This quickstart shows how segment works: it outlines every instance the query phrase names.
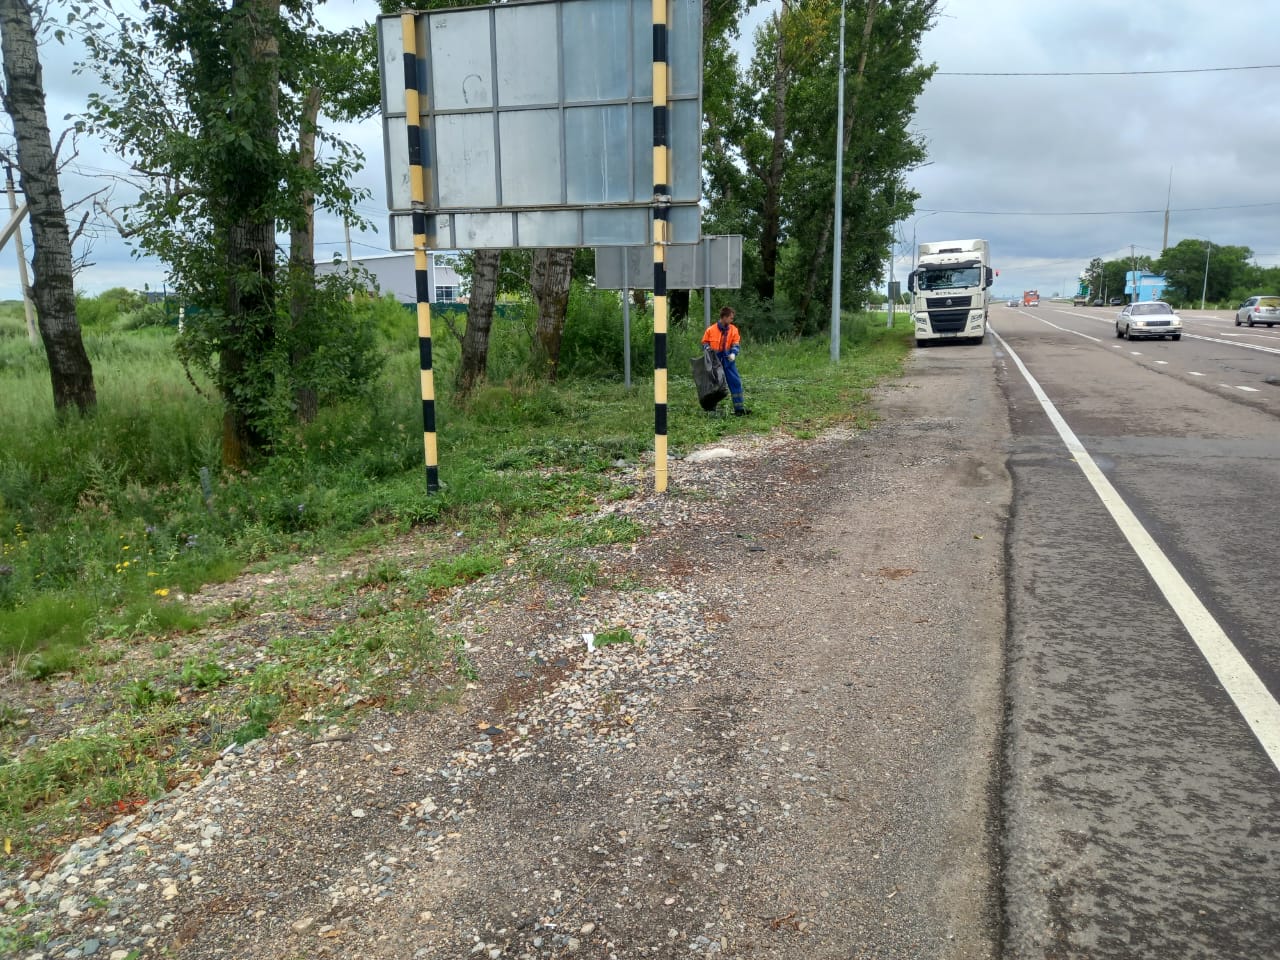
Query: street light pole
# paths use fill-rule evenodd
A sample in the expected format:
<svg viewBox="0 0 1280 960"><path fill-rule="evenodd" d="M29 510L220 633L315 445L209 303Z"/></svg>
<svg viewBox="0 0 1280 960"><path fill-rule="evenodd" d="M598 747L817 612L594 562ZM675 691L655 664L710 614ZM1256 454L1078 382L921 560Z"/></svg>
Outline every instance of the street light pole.
<svg viewBox="0 0 1280 960"><path fill-rule="evenodd" d="M920 216L913 221L912 240L912 273L915 269L917 260L917 226L920 221L939 212L937 211L931 211Z"/></svg>
<svg viewBox="0 0 1280 960"><path fill-rule="evenodd" d="M1206 255L1204 275L1204 279L1202 287L1202 297L1201 310L1205 310L1205 303L1207 288L1207 276L1209 264L1209 259L1211 247L1211 241L1206 241Z"/></svg>
<svg viewBox="0 0 1280 960"><path fill-rule="evenodd" d="M841 244L842 222L844 81L845 29L845 0L841 0L840 19L838 89L837 106L834 217L832 299L830 329L830 360L838 363L840 356L840 311L842 295L841 286Z"/></svg>

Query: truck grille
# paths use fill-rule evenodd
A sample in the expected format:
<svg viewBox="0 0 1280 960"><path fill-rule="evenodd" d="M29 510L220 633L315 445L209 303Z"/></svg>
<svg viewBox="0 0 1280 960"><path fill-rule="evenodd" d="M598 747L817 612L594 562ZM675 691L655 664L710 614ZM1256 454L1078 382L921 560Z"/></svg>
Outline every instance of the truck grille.
<svg viewBox="0 0 1280 960"><path fill-rule="evenodd" d="M940 310L930 309L928 313L932 329L936 333L958 332L965 329L970 311L966 309L946 309Z"/></svg>
<svg viewBox="0 0 1280 960"><path fill-rule="evenodd" d="M945 311L963 308L967 310L971 307L972 298L968 296L958 296L954 297L926 297L926 307L931 313L936 310Z"/></svg>

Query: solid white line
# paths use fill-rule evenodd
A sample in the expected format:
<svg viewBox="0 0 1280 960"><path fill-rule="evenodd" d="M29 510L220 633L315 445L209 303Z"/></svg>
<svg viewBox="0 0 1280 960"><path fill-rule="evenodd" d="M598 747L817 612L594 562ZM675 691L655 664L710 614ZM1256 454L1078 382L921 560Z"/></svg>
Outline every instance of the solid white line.
<svg viewBox="0 0 1280 960"><path fill-rule="evenodd" d="M1257 388L1253 388L1248 386L1237 385L1237 389L1244 391L1251 392L1260 392Z"/></svg>
<svg viewBox="0 0 1280 960"><path fill-rule="evenodd" d="M1098 496L1184 626L1276 768L1280 771L1280 706L1201 601L1123 500L1018 356L993 329L992 335L1016 364L1065 444Z"/></svg>
<svg viewBox="0 0 1280 960"><path fill-rule="evenodd" d="M1206 374L1199 372L1193 371L1189 371L1189 375L1194 376L1205 376Z"/></svg>

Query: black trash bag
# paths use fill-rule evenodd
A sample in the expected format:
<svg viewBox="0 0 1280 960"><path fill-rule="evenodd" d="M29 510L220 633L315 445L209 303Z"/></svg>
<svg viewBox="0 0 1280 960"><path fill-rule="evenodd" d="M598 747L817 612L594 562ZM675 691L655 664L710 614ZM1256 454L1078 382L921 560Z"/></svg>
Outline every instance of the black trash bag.
<svg viewBox="0 0 1280 960"><path fill-rule="evenodd" d="M690 359L692 375L696 386L701 407L707 411L714 410L720 402L729 395L729 389L721 361L715 353L703 350L702 355Z"/></svg>

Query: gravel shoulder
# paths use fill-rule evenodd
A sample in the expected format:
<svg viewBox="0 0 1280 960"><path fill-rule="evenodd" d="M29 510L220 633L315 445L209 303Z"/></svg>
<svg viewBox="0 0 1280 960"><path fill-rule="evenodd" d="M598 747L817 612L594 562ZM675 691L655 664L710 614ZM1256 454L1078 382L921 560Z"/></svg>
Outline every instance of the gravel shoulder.
<svg viewBox="0 0 1280 960"><path fill-rule="evenodd" d="M10 881L4 923L44 924L55 939L23 957L38 958L551 957L992 958L998 954L1000 923L995 829L1004 636L1004 537L1011 492L1004 465L1007 419L987 348L917 350L905 377L876 391L880 422L867 431L836 430L814 439L743 438L671 463L670 490L601 506L643 524L648 534L634 545L585 550L577 560L600 563L602 585L581 596L513 572L472 583L442 602L435 616L441 629L464 637L477 675L461 698L412 713L368 712L360 726L322 737L284 730L226 755L203 777L75 845L43 875ZM632 640L589 649L587 639L624 630Z"/></svg>

